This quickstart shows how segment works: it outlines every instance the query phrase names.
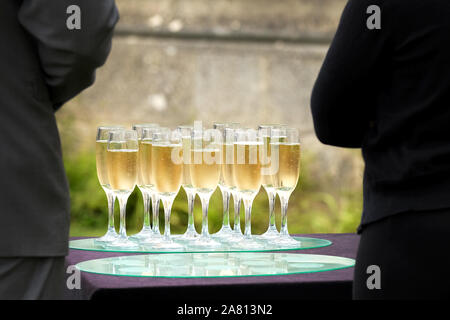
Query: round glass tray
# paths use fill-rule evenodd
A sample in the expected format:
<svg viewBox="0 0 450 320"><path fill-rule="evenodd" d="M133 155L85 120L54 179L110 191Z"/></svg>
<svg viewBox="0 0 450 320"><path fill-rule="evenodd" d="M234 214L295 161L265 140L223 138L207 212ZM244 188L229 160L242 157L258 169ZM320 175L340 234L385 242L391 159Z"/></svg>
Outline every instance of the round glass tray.
<svg viewBox="0 0 450 320"><path fill-rule="evenodd" d="M259 252L278 251L297 250L310 249L324 247L331 245L333 243L329 240L307 237L292 237L298 241L298 246L284 248L265 241L263 249L250 249L246 250L242 249L235 249L232 247L228 246L224 243L221 248L213 249L202 249L190 247L188 243L184 245L184 249L176 251L172 250L161 250L141 247L138 249L127 250L129 249L114 249L101 246L95 243L95 238L72 240L69 243L69 249L94 251L113 252L144 253L184 253L211 252Z"/></svg>
<svg viewBox="0 0 450 320"><path fill-rule="evenodd" d="M267 276L322 272L347 268L354 266L355 260L347 258L334 256L303 254L281 253L193 253L138 255L115 257L91 260L82 262L75 265L79 270L90 273L119 276L142 277L169 277L173 278L222 277Z"/></svg>

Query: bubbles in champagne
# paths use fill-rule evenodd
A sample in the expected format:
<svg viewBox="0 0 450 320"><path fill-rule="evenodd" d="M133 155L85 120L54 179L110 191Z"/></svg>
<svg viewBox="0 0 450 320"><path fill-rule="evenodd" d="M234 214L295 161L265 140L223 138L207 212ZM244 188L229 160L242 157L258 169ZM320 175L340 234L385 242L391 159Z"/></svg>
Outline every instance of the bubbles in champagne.
<svg viewBox="0 0 450 320"><path fill-rule="evenodd" d="M108 176L110 184L112 190L116 191L125 192L131 192L134 188L136 184L137 176L137 157L138 153L137 150L115 149L117 150L107 150L107 160Z"/></svg>
<svg viewBox="0 0 450 320"><path fill-rule="evenodd" d="M190 166L190 174L192 185L196 188L197 192L204 192L206 193L213 192L216 188L219 182L221 170L220 162L216 161L216 156L218 156L220 151L215 149L204 149L200 150L192 150L192 159L201 159L201 161L194 161Z"/></svg>
<svg viewBox="0 0 450 320"><path fill-rule="evenodd" d="M278 151L279 159L279 168L277 173L273 177L273 183L275 188L280 191L293 191L297 185L300 173L300 156L301 152L299 143L271 143L272 150Z"/></svg>
<svg viewBox="0 0 450 320"><path fill-rule="evenodd" d="M182 183L183 171L183 163L174 162L172 159L172 152L180 153L182 150L182 145L157 145L153 144L151 154L151 181L157 192L168 195L169 196L177 194Z"/></svg>
<svg viewBox="0 0 450 320"><path fill-rule="evenodd" d="M262 182L261 167L261 158L259 152L262 144L258 143L235 143L235 157L233 175L237 188L241 193L254 196L259 190Z"/></svg>
<svg viewBox="0 0 450 320"><path fill-rule="evenodd" d="M105 140L100 140L96 141L96 166L98 179L100 183L102 187L110 188L109 183L107 165L107 141Z"/></svg>

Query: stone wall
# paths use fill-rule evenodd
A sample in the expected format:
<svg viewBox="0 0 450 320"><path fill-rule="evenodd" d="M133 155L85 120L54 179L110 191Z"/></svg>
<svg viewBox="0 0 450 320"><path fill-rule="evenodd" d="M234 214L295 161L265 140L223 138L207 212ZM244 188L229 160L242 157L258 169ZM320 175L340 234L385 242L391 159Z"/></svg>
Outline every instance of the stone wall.
<svg viewBox="0 0 450 320"><path fill-rule="evenodd" d="M251 127L264 123L284 123L300 128L303 140L303 150L319 154L316 170L330 174L338 184L350 187L360 187L362 163L358 154L350 151L321 145L314 136L309 105L310 95L313 84L328 48L328 44L316 44L300 41L305 35L327 40L335 32L345 0L285 0L281 1L267 0L177 0L117 0L121 15L117 35L114 39L112 52L106 65L98 71L96 84L67 104L58 114L59 123L63 134L63 142L68 140L64 132L70 124L71 149L92 148L97 125L118 123L128 125L138 122L154 122L173 127L199 120L208 125L215 121L233 121ZM215 37L213 41L201 38L202 34L211 34ZM222 35L236 35L236 42L229 37L223 42ZM267 40L278 37L282 39L295 39L287 42ZM201 36L197 39L182 36L193 33ZM245 34L249 41L239 41L239 35ZM173 33L176 37L165 37L163 32ZM142 29L149 33L143 36ZM132 35L134 29L139 36ZM127 29L126 35L120 33Z"/></svg>
<svg viewBox="0 0 450 320"><path fill-rule="evenodd" d="M272 35L294 37L300 34L325 34L332 35L335 30L340 14L347 0L116 0L121 13L121 26L148 27L154 30L167 30L177 32L212 32L218 34L239 34L246 33L264 35Z"/></svg>

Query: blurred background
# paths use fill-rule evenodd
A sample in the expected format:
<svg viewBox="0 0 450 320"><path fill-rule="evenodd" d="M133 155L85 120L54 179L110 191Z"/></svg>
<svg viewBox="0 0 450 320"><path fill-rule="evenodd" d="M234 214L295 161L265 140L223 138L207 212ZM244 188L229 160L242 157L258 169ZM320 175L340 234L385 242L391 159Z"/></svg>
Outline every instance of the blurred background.
<svg viewBox="0 0 450 320"><path fill-rule="evenodd" d="M347 0L116 0L121 16L113 41L112 52L105 66L98 71L96 84L68 103L57 114L58 125L60 129L66 168L71 190L71 236L98 236L106 232L107 212L106 197L97 180L95 162L95 141L96 129L99 125L118 124L130 126L134 123L155 122L170 128L200 120L209 127L214 122L237 122L249 127L270 123L281 123L296 127L300 130L302 139L302 170L299 183L289 202L288 224L290 233L354 232L359 222L362 206L362 181L363 163L360 151L323 146L314 135L309 103L311 90ZM255 234L264 233L268 224L268 201L265 192L262 188L254 203L252 218L252 229ZM130 234L137 232L142 227L143 207L141 193L136 189L128 201L127 226ZM187 223L187 205L185 192L181 189L172 210L172 233L184 233ZM210 202L210 232L219 231L222 219L222 198L218 189ZM197 197L195 209L197 231L201 223L201 205ZM280 207L278 199L276 209L278 228L280 224Z"/></svg>

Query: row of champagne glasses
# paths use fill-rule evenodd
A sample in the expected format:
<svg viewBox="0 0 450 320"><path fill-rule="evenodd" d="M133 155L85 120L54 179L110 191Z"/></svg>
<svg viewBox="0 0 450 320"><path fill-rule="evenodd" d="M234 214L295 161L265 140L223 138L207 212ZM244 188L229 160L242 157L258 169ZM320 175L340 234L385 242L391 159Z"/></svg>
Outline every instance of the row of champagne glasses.
<svg viewBox="0 0 450 320"><path fill-rule="evenodd" d="M179 126L175 131L153 124L135 125L132 130L126 130L120 127L99 127L97 135L97 171L100 182L108 197L109 213L108 230L104 237L96 239L96 243L110 248L121 249L135 249L141 247L159 250L184 250L183 244L188 244L190 248L207 249L219 249L225 243L237 249L264 249L262 239L286 247L298 247L299 242L290 237L287 231L287 202L297 183L300 171L300 144L297 130L279 125L260 126L258 130L243 129L237 124L215 124L212 130L187 126ZM127 238L125 228L125 212L126 200L134 189L134 183L140 188L144 201L144 220L143 229L137 234ZM269 196L269 228L262 236L251 236L251 210L253 200L258 193L262 184ZM188 197L188 227L186 233L180 236L170 237L170 215L172 204L182 185ZM209 200L218 185L223 195L223 225L219 232L211 236L208 231L208 212ZM200 236L194 228L193 209L195 195L198 195L202 203L202 230ZM276 230L274 219L274 204L276 193L280 197L282 208L282 225L280 233ZM114 197L119 200L121 221L119 235L114 234ZM160 234L158 217L159 201L164 205L165 227L163 236ZM242 199L245 209L245 231L242 235L239 222L239 210ZM234 200L235 221L233 230L229 222L229 202L231 194ZM153 208L153 229L150 224L150 200ZM104 138L109 132L108 139Z"/></svg>

